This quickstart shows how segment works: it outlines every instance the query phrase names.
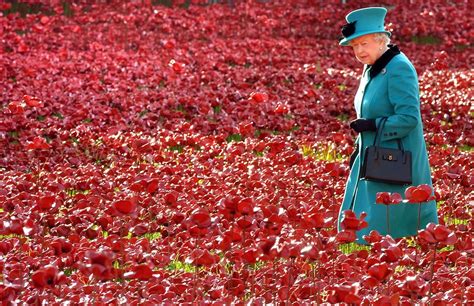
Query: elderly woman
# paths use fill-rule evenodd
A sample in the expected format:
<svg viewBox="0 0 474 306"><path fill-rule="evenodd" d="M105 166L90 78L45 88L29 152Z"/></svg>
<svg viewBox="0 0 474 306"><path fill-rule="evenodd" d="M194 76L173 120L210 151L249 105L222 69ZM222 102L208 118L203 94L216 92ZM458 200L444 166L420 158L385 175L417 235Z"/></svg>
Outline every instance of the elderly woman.
<svg viewBox="0 0 474 306"><path fill-rule="evenodd" d="M351 157L351 169L347 183L339 219L340 224L344 210L352 209L358 216L361 212L367 212L368 227L358 232L358 242L365 243L362 237L375 229L381 234L389 234L395 238L416 235L418 227L423 228L430 222L437 223L438 219L435 200L421 204L420 220L418 220L418 204L403 203L390 206L389 223L387 221L386 207L376 203L376 193L381 192L396 192L403 195L408 185L394 184L365 179L361 172L367 147L373 145L377 130L381 136L380 147L398 148L400 141L404 149L412 153L412 186L424 184L432 186L430 169L424 137L420 108L418 80L416 71L407 57L394 45L390 44L390 32L385 30L384 21L387 10L381 7L371 7L353 11L346 16L347 23L342 30L343 37L338 44L352 47L356 59L364 65L359 87L354 100L357 119L351 122L350 126L358 135L356 142L356 149ZM381 131L381 124L382 118L385 123ZM390 224L390 234L386 224Z"/></svg>

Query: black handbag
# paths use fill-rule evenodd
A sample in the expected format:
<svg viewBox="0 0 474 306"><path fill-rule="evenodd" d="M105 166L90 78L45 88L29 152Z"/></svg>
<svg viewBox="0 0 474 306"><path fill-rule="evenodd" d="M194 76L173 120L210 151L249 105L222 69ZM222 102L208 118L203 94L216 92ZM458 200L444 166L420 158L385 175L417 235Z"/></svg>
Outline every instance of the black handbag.
<svg viewBox="0 0 474 306"><path fill-rule="evenodd" d="M410 151L404 150L401 140L397 138L398 145L398 149L380 147L380 141L385 123L387 119L385 116L380 122L380 126L377 130L373 145L366 148L361 173L361 179L399 185L412 185L412 155Z"/></svg>

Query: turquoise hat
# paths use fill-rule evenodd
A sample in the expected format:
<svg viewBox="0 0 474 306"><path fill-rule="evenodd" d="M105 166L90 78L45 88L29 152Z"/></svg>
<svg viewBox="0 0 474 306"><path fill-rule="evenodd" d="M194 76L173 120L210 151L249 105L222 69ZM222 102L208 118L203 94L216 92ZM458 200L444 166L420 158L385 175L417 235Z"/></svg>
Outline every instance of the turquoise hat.
<svg viewBox="0 0 474 306"><path fill-rule="evenodd" d="M381 7L369 7L367 8L359 9L351 12L346 16L347 24L342 27L343 38L339 41L339 45L348 46L348 42L351 40L364 35L374 33L387 33L390 37L391 33L385 30L384 23L384 19L388 9Z"/></svg>

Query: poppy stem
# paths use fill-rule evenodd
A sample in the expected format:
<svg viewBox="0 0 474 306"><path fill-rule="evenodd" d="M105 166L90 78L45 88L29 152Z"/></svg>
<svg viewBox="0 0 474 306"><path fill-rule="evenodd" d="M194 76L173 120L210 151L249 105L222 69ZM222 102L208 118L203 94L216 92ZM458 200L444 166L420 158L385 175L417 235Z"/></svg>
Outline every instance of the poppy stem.
<svg viewBox="0 0 474 306"><path fill-rule="evenodd" d="M313 282L315 286L316 290L316 305L319 306L319 300L320 296L319 289L319 285L317 282L318 278L316 277L319 276L318 265L318 261L315 261L314 265L313 276Z"/></svg>
<svg viewBox="0 0 474 306"><path fill-rule="evenodd" d="M387 228L387 232L389 236L390 234L390 224L389 209L389 205L386 205L386 216Z"/></svg>
<svg viewBox="0 0 474 306"><path fill-rule="evenodd" d="M292 266L292 262L293 258L289 258L291 259L287 262L289 262L288 271L288 276L287 293L286 301L285 305L287 306L291 305L289 304L290 294L290 286L291 280Z"/></svg>
<svg viewBox="0 0 474 306"><path fill-rule="evenodd" d="M194 269L195 271L194 275L194 279L193 283L194 286L193 301L197 301L196 300L198 296L197 288L198 284L197 286L198 278L198 266L195 266Z"/></svg>
<svg viewBox="0 0 474 306"><path fill-rule="evenodd" d="M419 229L420 231L421 215L421 204L422 206L421 202L419 203L418 204L418 216L417 229L417 233Z"/></svg>
<svg viewBox="0 0 474 306"><path fill-rule="evenodd" d="M250 273L252 274L251 283L250 297L253 298L255 295L255 281L256 267L253 268L255 269L250 269Z"/></svg>
<svg viewBox="0 0 474 306"><path fill-rule="evenodd" d="M422 202L418 203L418 212L417 227L416 234L414 235L418 235L418 231L420 230L421 216L421 203ZM418 263L417 261L418 257L418 249L415 243L415 264L417 267Z"/></svg>
<svg viewBox="0 0 474 306"><path fill-rule="evenodd" d="M275 288L276 286L276 270L277 258L275 257L273 262L272 271L272 279L273 277ZM277 290L273 290L273 300L275 303L275 305L278 304L277 295L278 291Z"/></svg>
<svg viewBox="0 0 474 306"><path fill-rule="evenodd" d="M428 302L431 298L432 292L432 283L434 272L435 256L436 258L437 244L439 243L435 243L434 247L434 251L433 256L431 263L431 268L429 281L429 285Z"/></svg>
<svg viewBox="0 0 474 306"><path fill-rule="evenodd" d="M194 275L193 288L194 286L193 301L195 301L198 297L198 274L199 266L195 266L194 269ZM198 249L199 249L200 242L199 240L199 236L197 236L195 242L195 248Z"/></svg>
<svg viewBox="0 0 474 306"><path fill-rule="evenodd" d="M415 255L414 264L416 268L418 265L418 248L416 242L415 243L415 247L414 245L415 249Z"/></svg>

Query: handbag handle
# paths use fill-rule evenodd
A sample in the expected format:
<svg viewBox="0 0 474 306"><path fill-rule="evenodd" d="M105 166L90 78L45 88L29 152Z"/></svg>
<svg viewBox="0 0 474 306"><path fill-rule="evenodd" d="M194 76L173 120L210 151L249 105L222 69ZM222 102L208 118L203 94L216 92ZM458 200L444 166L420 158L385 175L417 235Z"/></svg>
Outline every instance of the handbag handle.
<svg viewBox="0 0 474 306"><path fill-rule="evenodd" d="M376 135L374 139L374 146L378 147L379 145L380 147L380 140L382 135L382 131L388 118L389 117L382 117L379 128L377 130ZM402 143L400 139L399 138L397 139L398 147L402 152L404 152L403 144Z"/></svg>

